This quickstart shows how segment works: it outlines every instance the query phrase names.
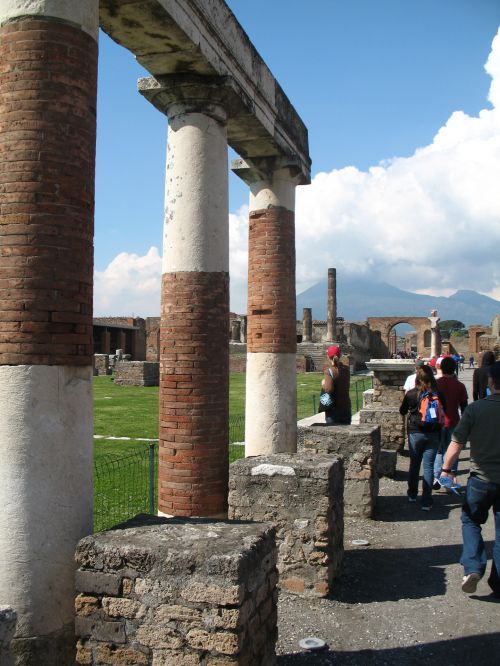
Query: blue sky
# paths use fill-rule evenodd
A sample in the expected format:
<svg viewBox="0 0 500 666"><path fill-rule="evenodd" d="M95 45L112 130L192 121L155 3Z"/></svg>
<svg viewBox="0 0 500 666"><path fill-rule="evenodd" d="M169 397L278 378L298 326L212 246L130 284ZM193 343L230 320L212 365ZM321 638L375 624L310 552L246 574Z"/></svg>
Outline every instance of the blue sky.
<svg viewBox="0 0 500 666"><path fill-rule="evenodd" d="M500 222L481 186L498 178L498 129L493 111L486 119L479 114L493 107L487 99L493 75L484 68L500 23L499 0L344 0L231 0L228 4L307 125L312 159L313 186L297 193L298 291L321 278L326 267L334 265L347 272L366 272L409 290L430 293L450 293L459 288L473 288L500 298L500 275L489 264L492 247L474 241L474 227L496 228ZM95 261L96 269L96 314L157 314L159 289L156 283L161 251L167 120L136 93L136 78L145 74L131 55L101 34L99 75ZM230 173L232 309L243 311L245 286L246 186ZM430 266L406 251L413 238L426 244L425 228L431 245L436 224L440 230L435 241L444 242L459 231L464 240L459 246L474 244L473 260L464 269L462 253L453 248L456 265L443 276L436 268L440 256L429 258ZM358 248L358 240L372 221L382 229L368 247ZM326 229L333 240L328 254L319 248L326 238L311 237L311 230ZM478 172L466 173L474 161L482 166L476 187L463 195L462 178L469 188ZM489 255L482 276L477 275L477 256ZM490 238L499 254L500 236ZM410 213L404 209L403 199L413 203Z"/></svg>

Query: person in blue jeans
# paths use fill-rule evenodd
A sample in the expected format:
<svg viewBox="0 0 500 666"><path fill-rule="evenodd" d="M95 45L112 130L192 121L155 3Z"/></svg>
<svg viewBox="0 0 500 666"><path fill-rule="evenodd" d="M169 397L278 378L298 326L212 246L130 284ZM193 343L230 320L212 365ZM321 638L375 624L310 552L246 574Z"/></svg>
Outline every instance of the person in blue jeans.
<svg viewBox="0 0 500 666"><path fill-rule="evenodd" d="M432 492L434 476L434 463L440 442L441 431L444 421L445 397L439 392L432 369L425 365L416 369L416 377L415 388L408 391L404 396L400 409L401 415L408 415L407 424L410 455L410 464L408 482L408 502L417 502L420 470L423 462L422 510L430 511L432 504ZM434 409L435 413L429 422L424 420L421 411L422 398L426 394L430 394L438 398L438 407Z"/></svg>
<svg viewBox="0 0 500 666"><path fill-rule="evenodd" d="M491 394L484 398L474 402L467 407L452 435L452 440L446 453L440 479L445 481L449 478L453 465L468 440L470 442L471 466L461 517L462 525L463 549L460 561L464 569L462 584L462 590L467 593L475 592L479 582L486 572L487 556L483 539L481 526L486 522L490 508L493 509L495 524L495 542L493 550L493 561L488 582L494 597L500 599L500 362L496 361L489 368L489 386Z"/></svg>

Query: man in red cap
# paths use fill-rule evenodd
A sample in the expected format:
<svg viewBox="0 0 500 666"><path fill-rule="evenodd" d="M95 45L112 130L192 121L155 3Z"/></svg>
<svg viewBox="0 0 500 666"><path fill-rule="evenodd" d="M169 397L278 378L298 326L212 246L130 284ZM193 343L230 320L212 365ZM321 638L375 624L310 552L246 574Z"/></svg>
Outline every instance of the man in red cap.
<svg viewBox="0 0 500 666"><path fill-rule="evenodd" d="M327 351L328 362L325 366L324 371L324 377L322 381L322 387L324 391L330 395L332 404L323 408L325 412L325 421L326 425L349 425L351 422L351 405L349 393L350 379L350 374L349 367L340 362L341 350L338 345L331 345Z"/></svg>

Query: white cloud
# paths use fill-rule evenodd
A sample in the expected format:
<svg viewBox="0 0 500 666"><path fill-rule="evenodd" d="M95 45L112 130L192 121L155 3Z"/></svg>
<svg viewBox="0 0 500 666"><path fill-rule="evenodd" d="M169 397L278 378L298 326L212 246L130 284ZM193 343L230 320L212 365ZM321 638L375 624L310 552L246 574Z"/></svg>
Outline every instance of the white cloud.
<svg viewBox="0 0 500 666"><path fill-rule="evenodd" d="M457 110L437 132L431 144L417 149L412 156L388 160L364 172L352 166L315 175L311 185L297 188L296 222L297 244L297 289L301 291L326 276L327 267L334 266L345 274L368 274L404 289L438 295L464 288L474 289L498 299L500 295L500 32L492 42L492 49L485 67L492 80L488 97L492 108L485 108L475 118ZM155 271L160 271L160 257L153 247L144 258L126 254L118 255L103 272L96 275L96 299L100 312L121 302L140 311L139 303L159 303L159 279L154 293ZM230 240L231 310L244 313L246 306L248 208L243 206L237 213L230 215Z"/></svg>
<svg viewBox="0 0 500 666"><path fill-rule="evenodd" d="M408 290L437 294L462 288L469 288L493 295L500 291L500 194L500 33L495 39L485 68L492 78L489 99L494 108L482 110L476 118L457 110L438 132L430 145L420 148L409 158L394 158L366 172L350 167L317 175L310 186L299 188L297 195L297 271L299 291L325 276L328 266L334 266L348 273L367 273Z"/></svg>
<svg viewBox="0 0 500 666"><path fill-rule="evenodd" d="M151 247L145 256L141 256L124 252L118 254L109 264L104 271L96 271L94 281L95 285L94 310L94 316L116 315L129 316L159 316L162 263L157 247Z"/></svg>

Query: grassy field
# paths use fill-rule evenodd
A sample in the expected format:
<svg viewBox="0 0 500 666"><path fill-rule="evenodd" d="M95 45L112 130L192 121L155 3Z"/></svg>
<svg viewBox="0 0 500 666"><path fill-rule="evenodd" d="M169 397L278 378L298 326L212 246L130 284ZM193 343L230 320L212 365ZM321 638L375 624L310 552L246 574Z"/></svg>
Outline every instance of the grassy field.
<svg viewBox="0 0 500 666"><path fill-rule="evenodd" d="M98 531L112 526L138 513L149 511L151 492L155 493L153 503L156 507L156 479L158 459L157 446L151 449L149 443L134 438L158 439L158 387L116 386L111 377L94 377L94 433L106 437L131 437L131 441L100 439L94 439L94 529ZM235 373L230 376L230 443L229 458L230 462L244 455L244 446L232 443L243 441L244 434L245 373ZM317 405L322 374L318 373L297 374L297 407L298 419L314 414ZM351 381L351 396L353 403L353 411L356 411L356 383L363 381L363 388L369 388L370 379L353 377ZM361 392L361 384L358 383L358 400ZM151 467L152 457L155 463Z"/></svg>

